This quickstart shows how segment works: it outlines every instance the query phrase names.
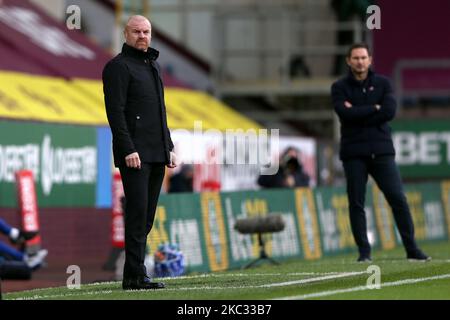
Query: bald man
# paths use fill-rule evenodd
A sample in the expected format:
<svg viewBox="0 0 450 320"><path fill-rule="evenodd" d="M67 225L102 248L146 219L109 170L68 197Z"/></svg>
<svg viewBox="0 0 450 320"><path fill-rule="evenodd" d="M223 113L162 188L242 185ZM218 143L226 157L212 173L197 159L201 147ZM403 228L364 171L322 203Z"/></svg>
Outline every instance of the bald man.
<svg viewBox="0 0 450 320"><path fill-rule="evenodd" d="M147 236L152 227L166 166L172 168L176 167L176 158L166 119L166 109L164 101L164 91L159 68L156 62L159 52L151 47L151 25L148 19L142 16L132 16L128 21L124 30L125 42L120 53L106 64L103 71L103 88L107 117L112 132L114 164L120 170L125 196L125 252L126 256L122 284L123 290L142 289L157 289L165 287L163 283L153 282L148 278L144 264Z"/></svg>

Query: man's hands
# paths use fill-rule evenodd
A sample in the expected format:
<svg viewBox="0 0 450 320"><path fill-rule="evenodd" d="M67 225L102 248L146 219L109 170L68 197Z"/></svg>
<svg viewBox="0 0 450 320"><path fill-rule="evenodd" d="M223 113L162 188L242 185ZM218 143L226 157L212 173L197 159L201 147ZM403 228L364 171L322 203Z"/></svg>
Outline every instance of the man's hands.
<svg viewBox="0 0 450 320"><path fill-rule="evenodd" d="M347 108L351 108L352 106L352 104L348 101L344 101L344 106ZM375 107L377 111L379 111L381 107L381 105L377 104L373 107Z"/></svg>
<svg viewBox="0 0 450 320"><path fill-rule="evenodd" d="M127 167L139 169L141 169L141 163L139 155L136 151L126 156L125 159ZM173 168L177 167L178 163L176 154L174 152L170 152L170 159L169 164L167 164L168 169L169 168Z"/></svg>
<svg viewBox="0 0 450 320"><path fill-rule="evenodd" d="M171 151L170 154L170 160L168 165L167 163L167 167L169 168L173 168L177 167L178 163L176 154L175 153Z"/></svg>
<svg viewBox="0 0 450 320"><path fill-rule="evenodd" d="M137 152L135 152L126 156L125 159L127 167L139 169L141 168L141 163L139 155Z"/></svg>

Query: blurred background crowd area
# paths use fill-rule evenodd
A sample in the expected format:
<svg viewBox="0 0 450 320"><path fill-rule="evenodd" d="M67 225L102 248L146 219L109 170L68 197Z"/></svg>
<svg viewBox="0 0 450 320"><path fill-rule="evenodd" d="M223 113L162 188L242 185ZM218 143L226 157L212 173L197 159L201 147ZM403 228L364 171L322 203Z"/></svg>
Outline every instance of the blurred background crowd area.
<svg viewBox="0 0 450 320"><path fill-rule="evenodd" d="M11 84L11 80L23 83L23 75L38 75L68 80L63 87L76 96L69 102L66 92L57 92L48 86L39 91L42 97L31 91L43 84L49 78L31 78L26 91L16 86L18 98L11 92L2 94L0 118L95 125L105 125L100 77L105 62L120 51L123 41L122 29L131 14L144 14L153 24L153 46L161 52L158 60L164 70L165 84L168 88L169 124L171 128L193 130L194 120L202 120L203 129L242 129L257 128L278 129L281 137L298 137L297 141L312 141L314 151L305 151L311 157L305 167L315 185L342 185L342 170L336 155L339 125L330 103L330 85L340 76L347 72L345 53L350 43L365 41L373 50L375 70L390 77L394 85L399 106L397 116L399 126L409 119L420 120L426 126L434 126L433 119L441 120L449 115L450 48L444 39L448 27L444 22L449 3L442 0L435 0L427 6L419 1L325 0L280 0L276 1L238 0L223 1L209 0L74 0L27 1L3 0L0 18L1 83ZM59 103L61 109L68 110L71 102L72 113L57 119L55 113L47 116L32 111L19 113L10 107L20 98L28 98L46 105L51 114ZM377 17L380 29L371 29L368 22L374 11L367 11L370 5L377 5L380 10ZM80 99L90 113L79 119L75 117L80 108ZM417 141L406 141L402 135L395 142L414 145ZM68 24L78 21L78 27L70 31ZM237 186L247 187L245 183Z"/></svg>
<svg viewBox="0 0 450 320"><path fill-rule="evenodd" d="M447 22L450 4L447 0L415 1L360 0L0 0L0 216L18 224L15 172L21 169L33 170L45 247L49 247L49 259L79 257L97 262L99 257L105 258L109 246L113 175L111 137L104 110L101 73L106 62L119 52L124 41L122 32L129 15L142 14L152 21L152 46L160 51L159 62L163 71L169 124L177 152L187 165L168 171L162 192L181 192L257 190L265 187L326 186L343 186L343 171L338 157L339 123L331 106L330 85L347 71L345 56L349 44L365 41L373 50L374 70L392 79L398 105L397 116L392 125L399 166L405 182L440 181L450 177L450 47L447 42L450 26ZM285 179L260 179L261 165L227 163L211 164L211 159L226 154L225 131L279 129L279 143L270 150L270 158L279 160L281 172L302 171ZM244 140L245 160L251 158L251 150L258 150L266 142ZM192 138L197 121L201 121L203 136ZM380 10L376 17L366 9L375 4ZM376 29L367 21L378 18L380 29Z"/></svg>

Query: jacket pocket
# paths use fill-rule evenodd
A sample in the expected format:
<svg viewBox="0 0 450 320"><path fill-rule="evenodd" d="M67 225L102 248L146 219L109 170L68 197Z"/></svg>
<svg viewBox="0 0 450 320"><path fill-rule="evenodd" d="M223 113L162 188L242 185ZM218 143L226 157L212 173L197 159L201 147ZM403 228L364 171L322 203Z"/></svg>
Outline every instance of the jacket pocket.
<svg viewBox="0 0 450 320"><path fill-rule="evenodd" d="M134 134L137 135L141 134L142 130L142 120L140 115L136 115L134 118Z"/></svg>
<svg viewBox="0 0 450 320"><path fill-rule="evenodd" d="M128 125L128 129L131 136L133 139L138 134L140 123L140 116L133 116L128 122L127 120Z"/></svg>

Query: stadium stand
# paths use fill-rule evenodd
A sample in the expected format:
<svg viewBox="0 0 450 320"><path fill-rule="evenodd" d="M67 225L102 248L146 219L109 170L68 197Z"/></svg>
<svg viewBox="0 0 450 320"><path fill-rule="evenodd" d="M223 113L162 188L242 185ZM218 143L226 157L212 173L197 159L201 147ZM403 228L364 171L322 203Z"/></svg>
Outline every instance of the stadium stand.
<svg viewBox="0 0 450 320"><path fill-rule="evenodd" d="M39 271L31 283L2 282L3 292L66 284L66 266L77 263L83 271L83 283L113 279L114 275L101 269L111 247L111 164L110 137L105 116L100 76L104 63L120 49L123 23L132 12L151 16L154 29L154 44L161 50L169 128L192 130L195 120L201 119L203 130L280 128L280 149L294 145L302 150L302 160L315 188L276 190L272 192L250 190L255 168L221 166L222 180L211 189L224 191L162 196L154 228L149 237L150 252L157 250L159 243L176 240L185 255L186 271L207 272L239 268L257 253L255 241L229 230L235 220L242 217L280 213L286 221L286 230L277 234L269 244L270 255L282 261L289 259L314 259L353 251L355 246L351 235L345 189L342 183L342 169L337 159L336 142L339 136L339 126L330 104L329 89L336 76L332 74L334 56L345 53L346 48L336 43L335 35L338 30L353 31L354 41L366 40L373 47L377 70L393 78L401 107L400 118L414 117L412 123L401 123L393 129L403 132L396 140L402 148L398 154L404 178L433 179L432 183L406 185L407 195L411 202L419 241L444 241L450 238L450 183L442 180L450 177L447 155L450 138L448 123L450 88L449 47L441 36L450 32L446 14L450 8L447 0L437 0L441 11L409 1L407 9L395 1L377 0L383 8L382 29L370 31L357 19L343 23L337 23L329 0L217 0L206 1L74 0L69 3L83 7L82 32L64 27L66 1L54 8L43 0L0 0L0 175L0 215L15 224L18 220L12 172L25 164L31 166L37 176L42 245L49 250L48 267ZM376 249L392 249L400 244L389 209L381 193L373 185L368 190L368 222L372 240ZM191 143L180 136L177 148L194 153L199 146L206 150L204 157L213 157L216 150L209 141ZM437 98L444 107L437 110L427 105ZM442 121L434 122L422 115L426 113L440 117ZM211 171L219 171L218 166L212 166ZM415 25L418 15L423 20ZM405 35L414 34L415 41ZM416 126L418 118L423 126Z"/></svg>
<svg viewBox="0 0 450 320"><path fill-rule="evenodd" d="M108 126L104 109L101 76L102 67L112 56L77 30L69 30L30 1L22 0L4 0L0 6L0 115L3 131L12 128L17 134L11 134L18 140L25 140L46 131L60 130L56 136L51 136L52 142L56 139L72 140L70 129L79 130L76 135ZM85 281L102 280L110 276L100 269L109 251L110 225L110 210L101 208L93 202L81 210L74 206L69 206L66 195L59 197L58 203L42 204L41 217L43 246L49 249L48 268L40 271L40 277L31 283L3 283L3 290L23 289L64 283L65 275L64 268L75 261L80 267L91 271L85 274ZM200 91L192 90L190 86L166 72L164 76L167 103L170 107L168 117L170 128L192 129L194 119L203 118L203 129L214 128L260 128L259 124L238 113L211 95ZM19 222L15 206L14 181L7 178L5 171L27 163L19 160L12 165L2 162L2 177L0 181L0 204L1 216L13 222ZM13 141L3 133L0 142L5 151L15 147L8 147ZM106 157L103 163L107 174L112 172L110 157ZM43 156L42 161L47 167L56 164ZM108 135L104 146L109 149ZM39 198L45 197L39 187ZM39 175L36 180L40 183L42 179ZM106 184L104 189L108 191L110 187ZM30 146L30 141L22 143ZM55 279L55 274L59 274L59 278Z"/></svg>

